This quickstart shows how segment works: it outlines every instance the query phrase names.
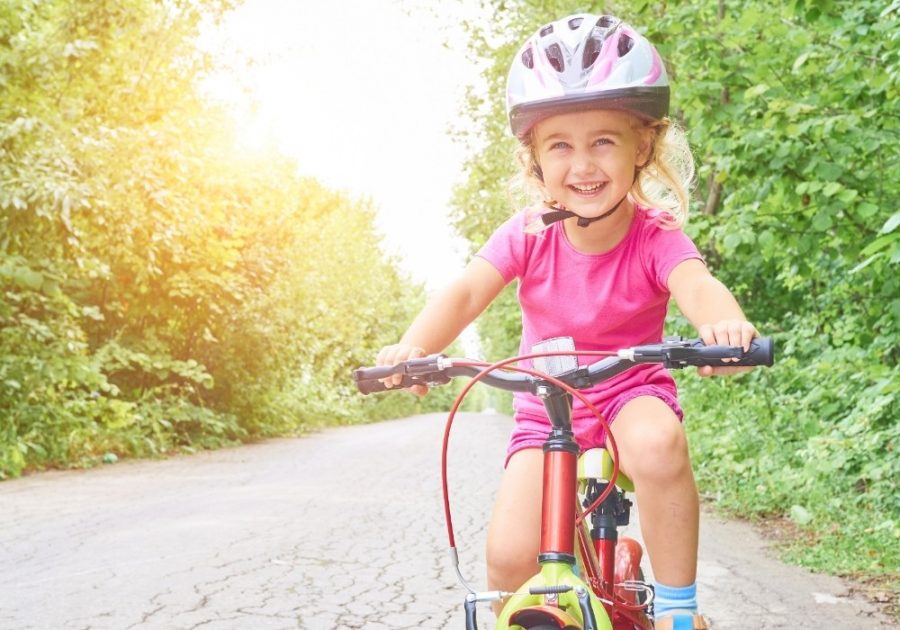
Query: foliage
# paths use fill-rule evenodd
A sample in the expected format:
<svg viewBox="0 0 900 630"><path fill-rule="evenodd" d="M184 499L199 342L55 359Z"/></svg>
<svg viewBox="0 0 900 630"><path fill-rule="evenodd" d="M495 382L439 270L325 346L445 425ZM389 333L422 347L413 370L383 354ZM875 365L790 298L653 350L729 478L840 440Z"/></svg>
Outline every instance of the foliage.
<svg viewBox="0 0 900 630"><path fill-rule="evenodd" d="M673 115L687 128L699 170L689 230L715 274L732 289L757 327L778 340L778 364L772 369L734 380L714 381L680 376L701 486L725 507L746 515L790 517L814 542L793 554L798 561L830 570L897 574L900 531L896 455L900 427L897 409L900 302L900 222L897 171L899 2L799 0L777 6L761 1L598 3L579 4L565 0L484 0L495 18L486 24L468 24L473 51L491 51L484 75L487 94L472 92L466 110L483 132L465 139L470 145L469 178L456 191L457 224L476 249L513 209L505 186L513 171L513 143L506 129L503 92L508 63L518 43L544 22L578 11L612 12L636 25L659 47L673 81ZM508 348L519 333L508 306L480 322L480 330L496 348ZM673 316L669 332L691 333L683 320Z"/></svg>
<svg viewBox="0 0 900 630"><path fill-rule="evenodd" d="M278 154L238 154L229 117L204 100L197 87L209 64L193 45L201 22L221 15L230 3L183 0L161 3L150 0L9 0L0 6L0 288L0 479L32 468L93 464L107 454L151 455L307 430L324 424L407 413L420 407L410 396L377 402L350 395L349 372L370 359L420 304L421 294L380 251L369 204L331 191L297 175L295 163Z"/></svg>
<svg viewBox="0 0 900 630"><path fill-rule="evenodd" d="M689 373L680 376L679 383L688 419L696 475L704 493L725 510L759 519L788 518L809 534L797 541L808 546L790 552L797 561L816 569L852 573L859 571L895 574L900 563L897 542L900 538L898 488L900 465L892 454L898 439L896 400L900 373L898 366L872 365L870 355L863 349L821 347L814 361L789 345L815 344L818 333L797 320L788 336L780 336L777 369L756 372L736 379L700 379Z"/></svg>

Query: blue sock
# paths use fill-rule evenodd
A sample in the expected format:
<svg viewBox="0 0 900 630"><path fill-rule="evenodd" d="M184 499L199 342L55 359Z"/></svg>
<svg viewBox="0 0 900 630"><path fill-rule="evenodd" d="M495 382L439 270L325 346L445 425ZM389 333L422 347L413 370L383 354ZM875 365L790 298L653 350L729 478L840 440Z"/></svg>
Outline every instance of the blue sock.
<svg viewBox="0 0 900 630"><path fill-rule="evenodd" d="M682 587L675 587L667 586L657 582L655 585L654 616L656 620L676 613L688 614L692 615L697 613L698 608L696 596L696 583Z"/></svg>

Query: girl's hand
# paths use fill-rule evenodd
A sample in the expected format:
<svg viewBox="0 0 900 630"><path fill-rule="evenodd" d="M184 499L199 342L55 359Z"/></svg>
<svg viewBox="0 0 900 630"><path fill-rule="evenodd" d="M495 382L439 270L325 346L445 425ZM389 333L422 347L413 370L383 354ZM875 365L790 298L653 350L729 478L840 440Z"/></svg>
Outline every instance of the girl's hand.
<svg viewBox="0 0 900 630"><path fill-rule="evenodd" d="M705 344L710 345L741 346L745 352L749 350L751 340L759 334L751 323L740 319L732 319L730 320L722 320L715 324L705 324L699 327L698 331ZM702 377L726 375L750 371L753 367L720 367L702 366L698 368L698 372ZM739 359L723 359L723 363L733 362Z"/></svg>
<svg viewBox="0 0 900 630"><path fill-rule="evenodd" d="M392 366L411 358L420 358L426 356L426 352L423 348L401 344L386 346L380 350L377 356L375 366ZM387 388L392 388L401 384L402 378L401 374L396 374L382 380L382 381ZM415 385L407 389L418 396L424 396L428 392L428 387L424 385Z"/></svg>

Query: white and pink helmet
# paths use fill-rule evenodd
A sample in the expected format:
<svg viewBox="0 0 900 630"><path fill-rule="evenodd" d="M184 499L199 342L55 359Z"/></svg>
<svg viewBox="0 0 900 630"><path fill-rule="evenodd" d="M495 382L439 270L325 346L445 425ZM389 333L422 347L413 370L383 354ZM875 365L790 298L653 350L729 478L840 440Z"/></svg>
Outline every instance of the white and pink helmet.
<svg viewBox="0 0 900 630"><path fill-rule="evenodd" d="M625 22L609 15L576 14L545 25L536 31L519 50L514 58L507 81L507 108L512 132L522 139L538 121L551 115L600 107L629 111L645 119L658 120L668 115L670 93L666 72L660 56L650 42Z"/></svg>

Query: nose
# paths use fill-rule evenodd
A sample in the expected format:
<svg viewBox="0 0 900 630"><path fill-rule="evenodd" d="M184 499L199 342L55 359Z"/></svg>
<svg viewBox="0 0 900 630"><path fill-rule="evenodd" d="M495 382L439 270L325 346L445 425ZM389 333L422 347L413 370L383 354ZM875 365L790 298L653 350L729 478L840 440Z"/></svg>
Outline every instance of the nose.
<svg viewBox="0 0 900 630"><path fill-rule="evenodd" d="M572 169L572 173L580 176L593 174L596 170L596 166L589 152L580 151L573 154Z"/></svg>

